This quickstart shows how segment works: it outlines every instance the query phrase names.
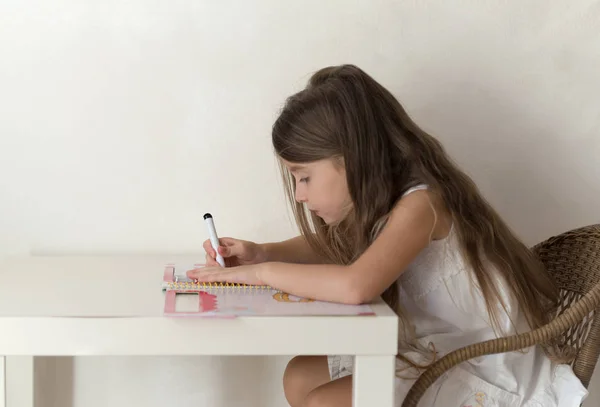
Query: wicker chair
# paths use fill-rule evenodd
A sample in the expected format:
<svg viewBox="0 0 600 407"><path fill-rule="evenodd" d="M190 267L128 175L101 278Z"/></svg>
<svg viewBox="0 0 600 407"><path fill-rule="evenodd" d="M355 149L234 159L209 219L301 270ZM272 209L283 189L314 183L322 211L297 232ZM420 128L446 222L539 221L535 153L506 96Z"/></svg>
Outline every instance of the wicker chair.
<svg viewBox="0 0 600 407"><path fill-rule="evenodd" d="M538 344L558 339L559 345L574 352L576 356L571 364L576 375L587 388L600 354L600 317L596 318L596 313L600 311L600 224L575 229L550 238L533 247L534 252L538 255L559 286L561 294L560 306L556 317L547 325L538 329L518 335L473 344L449 353L430 366L413 385L401 407L416 407L423 394L442 374L460 363L479 356L520 350Z"/></svg>

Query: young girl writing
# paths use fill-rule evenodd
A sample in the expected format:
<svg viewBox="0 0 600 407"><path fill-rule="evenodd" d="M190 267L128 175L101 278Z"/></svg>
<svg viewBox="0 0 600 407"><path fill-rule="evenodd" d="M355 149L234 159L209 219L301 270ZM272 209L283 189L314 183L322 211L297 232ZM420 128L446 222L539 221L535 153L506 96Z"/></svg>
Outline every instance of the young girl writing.
<svg viewBox="0 0 600 407"><path fill-rule="evenodd" d="M305 89L289 98L273 127L272 139L301 235L285 242L262 244L222 237L218 250L228 263L226 268L219 267L209 241L205 242L208 267L189 272L190 277L202 281L220 281L267 285L298 296L349 304L367 303L381 295L398 313L401 325L397 367L396 402L399 407L418 374L438 357L468 344L539 327L549 319L558 297L556 286L532 253L513 233L480 194L471 180L451 162L439 142L415 125L392 94L356 66L347 65L322 69L313 75ZM469 361L449 371L427 391L419 405L453 407L579 406L587 392L567 365L555 363L542 348L536 347L525 351L486 356ZM352 406L352 358L343 356L297 356L289 362L283 379L284 391L290 406Z"/></svg>

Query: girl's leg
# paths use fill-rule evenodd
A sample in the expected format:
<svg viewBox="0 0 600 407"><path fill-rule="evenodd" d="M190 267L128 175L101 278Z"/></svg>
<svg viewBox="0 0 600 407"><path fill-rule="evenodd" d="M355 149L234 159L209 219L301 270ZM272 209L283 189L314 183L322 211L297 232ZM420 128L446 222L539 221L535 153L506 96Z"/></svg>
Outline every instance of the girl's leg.
<svg viewBox="0 0 600 407"><path fill-rule="evenodd" d="M300 407L352 407L352 376L346 376L322 385L312 390L304 400Z"/></svg>
<svg viewBox="0 0 600 407"><path fill-rule="evenodd" d="M291 407L301 407L310 392L326 383L330 382L330 375L326 356L296 356L287 365L283 378L283 385L286 398Z"/></svg>

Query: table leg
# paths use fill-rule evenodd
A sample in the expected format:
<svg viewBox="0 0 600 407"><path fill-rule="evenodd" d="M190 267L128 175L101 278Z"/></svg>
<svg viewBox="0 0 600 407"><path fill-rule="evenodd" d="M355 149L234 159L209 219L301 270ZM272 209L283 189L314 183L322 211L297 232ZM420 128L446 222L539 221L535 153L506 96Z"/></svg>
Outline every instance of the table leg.
<svg viewBox="0 0 600 407"><path fill-rule="evenodd" d="M353 407L369 407L373 406L384 407L394 407L395 379L395 355L383 356L365 356L357 355L355 359L353 378Z"/></svg>
<svg viewBox="0 0 600 407"><path fill-rule="evenodd" d="M34 356L7 356L1 358L3 368L0 376L2 380L0 394L3 396L0 400L0 407L34 407Z"/></svg>
<svg viewBox="0 0 600 407"><path fill-rule="evenodd" d="M7 359L3 356L0 356L0 407L6 407L6 392L5 371L5 359Z"/></svg>

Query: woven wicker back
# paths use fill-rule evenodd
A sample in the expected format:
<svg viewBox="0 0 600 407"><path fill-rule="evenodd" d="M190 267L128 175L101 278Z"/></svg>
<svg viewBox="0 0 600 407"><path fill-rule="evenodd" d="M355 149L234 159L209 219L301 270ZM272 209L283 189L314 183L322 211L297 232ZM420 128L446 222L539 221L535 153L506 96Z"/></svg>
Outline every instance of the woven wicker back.
<svg viewBox="0 0 600 407"><path fill-rule="evenodd" d="M561 295L561 301L558 314L562 314L565 310L578 300L596 284L600 282L600 225L591 225L569 231L541 242L533 248L545 266L555 279L560 289ZM559 345L575 349L577 355L572 365L575 373L587 388L600 354L600 307L590 314L581 323L568 329L560 338Z"/></svg>

